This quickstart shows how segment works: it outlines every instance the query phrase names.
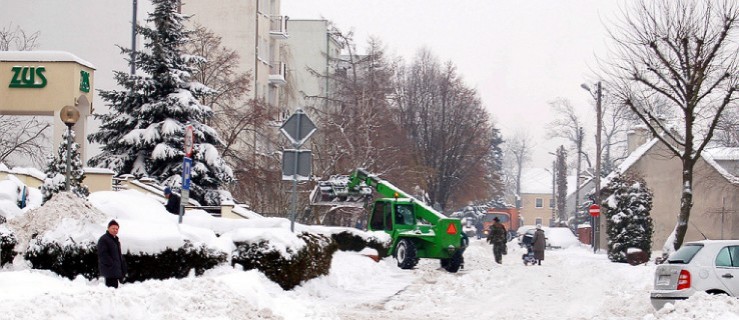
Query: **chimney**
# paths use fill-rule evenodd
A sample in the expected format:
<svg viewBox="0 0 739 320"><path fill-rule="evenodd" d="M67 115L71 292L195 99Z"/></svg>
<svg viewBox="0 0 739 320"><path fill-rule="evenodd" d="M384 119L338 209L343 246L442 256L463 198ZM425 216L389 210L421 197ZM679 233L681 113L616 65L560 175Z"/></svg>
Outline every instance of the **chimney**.
<svg viewBox="0 0 739 320"><path fill-rule="evenodd" d="M649 130L644 126L636 126L627 132L627 139L628 153L630 154L636 149L640 146L647 142L649 135Z"/></svg>

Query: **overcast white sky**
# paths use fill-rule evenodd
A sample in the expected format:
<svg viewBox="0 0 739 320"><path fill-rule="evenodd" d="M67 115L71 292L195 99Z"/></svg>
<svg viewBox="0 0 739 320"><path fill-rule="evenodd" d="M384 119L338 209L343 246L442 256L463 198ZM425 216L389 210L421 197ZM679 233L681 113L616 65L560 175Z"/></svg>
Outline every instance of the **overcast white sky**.
<svg viewBox="0 0 739 320"><path fill-rule="evenodd" d="M477 89L482 99L507 138L518 130L528 132L535 141L534 161L529 166L549 167L552 159L551 153L563 142L546 139L544 127L552 118L548 102L558 97L568 98L584 117L592 117L592 99L579 85L586 81L595 82L591 69L595 64L595 54L603 54L607 39L603 21L612 20L623 0L614 1L606 0L466 0L462 1L432 0L281 0L281 13L293 19L314 19L325 18L332 21L343 31L354 30L357 42L364 45L370 35L382 40L390 54L411 60L418 48L427 47L442 61L452 61L469 86ZM100 65L112 66L114 70L127 70L127 65L117 48L108 44L102 45L96 38L128 47L131 43L129 31L112 33L108 30L130 30L131 1L66 0L62 6L57 0L36 0L32 1L0 0L0 14L0 25L15 24L29 30L41 30L40 50L67 50ZM96 89L109 88L113 83L113 73L107 68L100 68L95 75ZM140 20L150 11L148 1L138 1ZM50 15L44 12L61 6L75 12ZM71 41L69 29L80 31L75 36L89 37L90 41ZM593 144L593 126L586 128L586 147Z"/></svg>
<svg viewBox="0 0 739 320"><path fill-rule="evenodd" d="M477 89L484 103L502 130L505 138L518 130L529 132L536 144L534 159L530 166L548 167L552 160L548 152L553 152L561 142L546 139L544 127L552 117L548 103L558 97L568 98L584 117L592 115L592 98L580 87L580 83L596 81L591 70L596 65L595 56L604 54L607 39L604 22L613 20L618 12L621 1L567 0L470 0L460 1L438 0L281 0L281 13L293 19L315 19L324 18L332 21L343 31L354 30L357 43L364 44L370 35L376 37L386 45L389 53L411 60L418 48L427 47L442 61L452 60L469 86ZM593 128L585 128L589 144L593 144Z"/></svg>

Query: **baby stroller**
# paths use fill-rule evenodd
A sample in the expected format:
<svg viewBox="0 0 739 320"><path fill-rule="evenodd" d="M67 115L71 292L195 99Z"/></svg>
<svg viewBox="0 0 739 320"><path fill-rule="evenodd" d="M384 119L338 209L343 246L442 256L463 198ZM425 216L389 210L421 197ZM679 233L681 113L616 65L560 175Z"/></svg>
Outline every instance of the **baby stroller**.
<svg viewBox="0 0 739 320"><path fill-rule="evenodd" d="M524 264L527 265L531 264L533 265L537 263L537 261L535 258L533 250L533 235L531 235L527 233L522 237L521 244L526 248L527 252L522 255L522 259Z"/></svg>

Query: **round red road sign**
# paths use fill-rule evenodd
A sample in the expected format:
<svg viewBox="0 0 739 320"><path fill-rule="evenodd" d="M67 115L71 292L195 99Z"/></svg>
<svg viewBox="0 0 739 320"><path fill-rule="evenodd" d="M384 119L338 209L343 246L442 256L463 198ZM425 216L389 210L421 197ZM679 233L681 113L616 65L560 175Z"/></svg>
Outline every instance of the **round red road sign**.
<svg viewBox="0 0 739 320"><path fill-rule="evenodd" d="M596 217L600 215L600 206L596 204L594 204L589 207L589 212L591 216Z"/></svg>

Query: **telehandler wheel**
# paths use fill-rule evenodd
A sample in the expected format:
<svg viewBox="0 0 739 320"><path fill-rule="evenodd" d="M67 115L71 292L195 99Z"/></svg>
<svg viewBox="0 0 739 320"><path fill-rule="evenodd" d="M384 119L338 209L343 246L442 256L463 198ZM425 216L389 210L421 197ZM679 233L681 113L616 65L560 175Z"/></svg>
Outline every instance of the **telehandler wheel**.
<svg viewBox="0 0 739 320"><path fill-rule="evenodd" d="M399 242L395 251L395 257L397 261L398 265L401 269L411 269L417 265L418 261L417 254L417 250L415 244L411 240L407 239L403 239L399 241Z"/></svg>
<svg viewBox="0 0 739 320"><path fill-rule="evenodd" d="M451 273L455 273L459 270L463 263L463 257L461 252L456 252L451 258L447 259L441 259L441 266L447 271Z"/></svg>

